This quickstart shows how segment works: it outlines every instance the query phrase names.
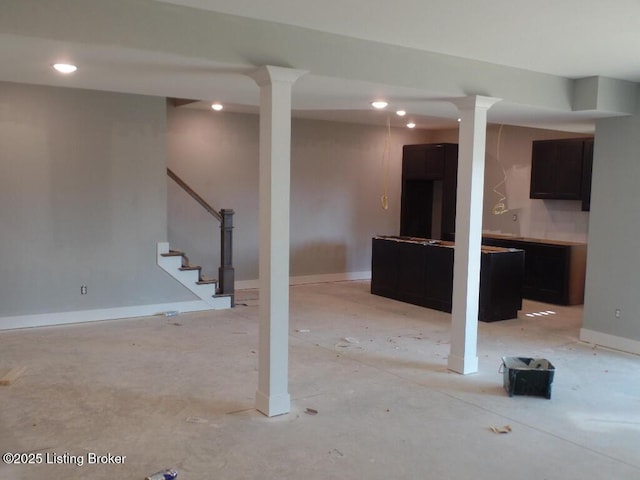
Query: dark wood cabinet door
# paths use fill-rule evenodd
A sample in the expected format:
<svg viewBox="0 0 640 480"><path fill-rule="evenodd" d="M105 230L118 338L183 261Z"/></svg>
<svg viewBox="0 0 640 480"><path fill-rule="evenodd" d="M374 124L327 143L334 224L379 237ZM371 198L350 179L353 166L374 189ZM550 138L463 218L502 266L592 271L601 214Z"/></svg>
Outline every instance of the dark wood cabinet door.
<svg viewBox="0 0 640 480"><path fill-rule="evenodd" d="M561 246L528 244L526 248L525 267L525 273L523 283L523 296L537 300L557 304L568 304L568 288L569 260L570 248Z"/></svg>
<svg viewBox="0 0 640 480"><path fill-rule="evenodd" d="M530 197L538 199L568 199L581 200L583 193L583 173L584 139L570 139L568 140L534 141L532 145L532 161L531 172Z"/></svg>
<svg viewBox="0 0 640 480"><path fill-rule="evenodd" d="M398 289L399 267L397 260L397 253L398 247L394 242L390 242L377 239L373 239L372 246L372 268L371 293L392 298L395 298Z"/></svg>
<svg viewBox="0 0 640 480"><path fill-rule="evenodd" d="M397 286L396 299L409 303L425 306L425 282L427 271L425 260L425 249L422 245L411 243L405 243L395 242L397 247L396 252L396 261L400 273L398 277Z"/></svg>
<svg viewBox="0 0 640 480"><path fill-rule="evenodd" d="M401 203L401 224L400 235L425 238L431 238L433 194L433 180L408 179L404 181L403 185Z"/></svg>
<svg viewBox="0 0 640 480"><path fill-rule="evenodd" d="M531 170L530 193L530 198L551 198L555 189L555 182L554 178L555 172L554 164L556 163L556 148L554 144L549 142L533 142L532 147L532 165Z"/></svg>
<svg viewBox="0 0 640 480"><path fill-rule="evenodd" d="M406 145L403 149L403 165L402 174L403 180L412 179L431 180L443 178L445 152L440 144L436 145L427 145Z"/></svg>
<svg viewBox="0 0 640 480"><path fill-rule="evenodd" d="M574 141L559 142L557 145L556 156L557 162L555 166L555 193L558 198L576 199L580 200L582 196L583 141L578 140Z"/></svg>
<svg viewBox="0 0 640 480"><path fill-rule="evenodd" d="M426 149L425 168L427 178L434 179L442 179L444 174L445 150L444 145L433 145L435 146L430 146Z"/></svg>
<svg viewBox="0 0 640 480"><path fill-rule="evenodd" d="M426 270L424 288L426 305L432 308L451 313L452 307L454 248L444 248L432 247L424 249L426 258L425 262Z"/></svg>
<svg viewBox="0 0 640 480"><path fill-rule="evenodd" d="M594 143L592 139L584 142L583 168L582 183L582 211L590 211L590 204L591 190L592 176L593 154Z"/></svg>
<svg viewBox="0 0 640 480"><path fill-rule="evenodd" d="M517 311L522 309L522 287L525 251L512 251L509 255L490 253L481 255L479 314L479 318L483 321L492 321L517 317Z"/></svg>

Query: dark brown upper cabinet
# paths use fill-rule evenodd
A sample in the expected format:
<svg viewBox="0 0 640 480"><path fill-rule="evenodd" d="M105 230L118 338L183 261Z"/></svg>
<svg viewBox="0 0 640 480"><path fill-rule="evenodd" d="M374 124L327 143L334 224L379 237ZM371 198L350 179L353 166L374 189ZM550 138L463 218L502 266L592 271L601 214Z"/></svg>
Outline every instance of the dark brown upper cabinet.
<svg viewBox="0 0 640 480"><path fill-rule="evenodd" d="M582 201L582 210L588 211L590 207L591 177L593 150L593 138L580 138L578 139L544 140L532 142L532 159L530 193L530 199L553 199L576 200Z"/></svg>

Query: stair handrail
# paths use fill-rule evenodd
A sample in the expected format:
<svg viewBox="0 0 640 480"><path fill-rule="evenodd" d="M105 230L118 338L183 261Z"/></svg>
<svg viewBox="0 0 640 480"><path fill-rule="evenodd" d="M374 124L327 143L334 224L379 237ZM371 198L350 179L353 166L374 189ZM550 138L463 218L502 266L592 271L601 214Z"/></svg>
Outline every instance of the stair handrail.
<svg viewBox="0 0 640 480"><path fill-rule="evenodd" d="M169 168L167 168L167 172L168 176L172 179L187 193L193 198L209 213L213 216L221 223L223 219L222 215L211 206L187 184Z"/></svg>
<svg viewBox="0 0 640 480"><path fill-rule="evenodd" d="M218 270L218 277L219 293L225 295L230 295L231 299L231 307L235 306L234 298L235 282L235 277L234 268L232 264L232 240L233 220L234 210L230 209L223 209L218 212L198 194L185 182L169 168L167 168L167 174L172 179L187 193L199 203L203 208L220 222L221 241L220 242L220 266Z"/></svg>

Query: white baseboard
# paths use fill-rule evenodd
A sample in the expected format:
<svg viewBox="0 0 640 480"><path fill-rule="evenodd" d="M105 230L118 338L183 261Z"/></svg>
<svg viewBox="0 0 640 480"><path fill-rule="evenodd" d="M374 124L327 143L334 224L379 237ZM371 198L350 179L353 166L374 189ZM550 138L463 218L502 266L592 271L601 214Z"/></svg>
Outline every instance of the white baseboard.
<svg viewBox="0 0 640 480"><path fill-rule="evenodd" d="M183 313L197 311L211 310L212 308L203 301L197 300L195 301L177 302L161 304L121 307L91 310L52 313L4 317L0 317L0 330L4 330L78 323L158 315L166 312L175 311Z"/></svg>
<svg viewBox="0 0 640 480"><path fill-rule="evenodd" d="M638 355L640 355L640 341L630 339L582 328L580 331L580 340L584 342L595 344L600 346Z"/></svg>
<svg viewBox="0 0 640 480"><path fill-rule="evenodd" d="M341 281L362 280L369 280L371 277L371 271L365 271L363 272L349 272L326 274L299 276L290 277L290 285L298 285L318 283L324 283ZM258 289L259 287L259 279L253 280L243 280L235 282L235 290Z"/></svg>
<svg viewBox="0 0 640 480"><path fill-rule="evenodd" d="M211 306L201 300L137 306L121 307L102 309L27 315L0 317L0 331L5 330L67 324L150 316L156 315L171 311L185 312L212 310ZM290 285L296 285L355 280L366 280L371 278L371 271L365 272L351 272L290 277ZM236 290L255 289L259 287L259 280L246 280L244 281L237 281L235 286Z"/></svg>

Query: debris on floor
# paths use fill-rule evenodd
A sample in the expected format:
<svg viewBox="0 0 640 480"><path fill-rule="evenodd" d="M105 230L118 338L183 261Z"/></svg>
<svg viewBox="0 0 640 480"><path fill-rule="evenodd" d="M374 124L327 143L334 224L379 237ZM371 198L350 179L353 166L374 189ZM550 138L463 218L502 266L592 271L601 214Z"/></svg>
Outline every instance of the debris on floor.
<svg viewBox="0 0 640 480"><path fill-rule="evenodd" d="M145 476L145 480L173 480L177 478L178 474L176 469L170 468L172 469L166 469L155 473L150 476L146 477Z"/></svg>
<svg viewBox="0 0 640 480"><path fill-rule="evenodd" d="M308 329L296 329L296 332L299 333L308 333L311 331Z"/></svg>
<svg viewBox="0 0 640 480"><path fill-rule="evenodd" d="M348 347L352 345L359 344L359 340L353 337L344 337L340 339L340 341L334 346L341 347Z"/></svg>
<svg viewBox="0 0 640 480"><path fill-rule="evenodd" d="M20 366L18 367L14 367L10 369L6 370L0 370L0 385L4 386L9 385L14 381L21 375L23 374L27 367L25 366Z"/></svg>
<svg viewBox="0 0 640 480"><path fill-rule="evenodd" d="M191 423L202 424L207 423L207 420L201 417L191 416L186 418L186 422Z"/></svg>
<svg viewBox="0 0 640 480"><path fill-rule="evenodd" d="M248 411L253 411L254 409L254 407L249 407L251 408L245 408L237 410L226 412L225 413L226 415L230 415L247 412Z"/></svg>
<svg viewBox="0 0 640 480"><path fill-rule="evenodd" d="M176 310L171 310L173 311L168 311L164 312L164 316L167 317L171 317L178 316L180 312Z"/></svg>
<svg viewBox="0 0 640 480"><path fill-rule="evenodd" d="M337 461L342 461L342 459L346 456L343 452L336 448L332 449L332 450L328 451L328 456L329 460L333 463Z"/></svg>
<svg viewBox="0 0 640 480"><path fill-rule="evenodd" d="M318 411L316 409L310 408L306 408L305 413L310 415L314 415L318 414Z"/></svg>
<svg viewBox="0 0 640 480"><path fill-rule="evenodd" d="M494 432L494 433L503 434L511 433L512 429L510 426L511 425L506 425L502 427L490 427L490 430Z"/></svg>

